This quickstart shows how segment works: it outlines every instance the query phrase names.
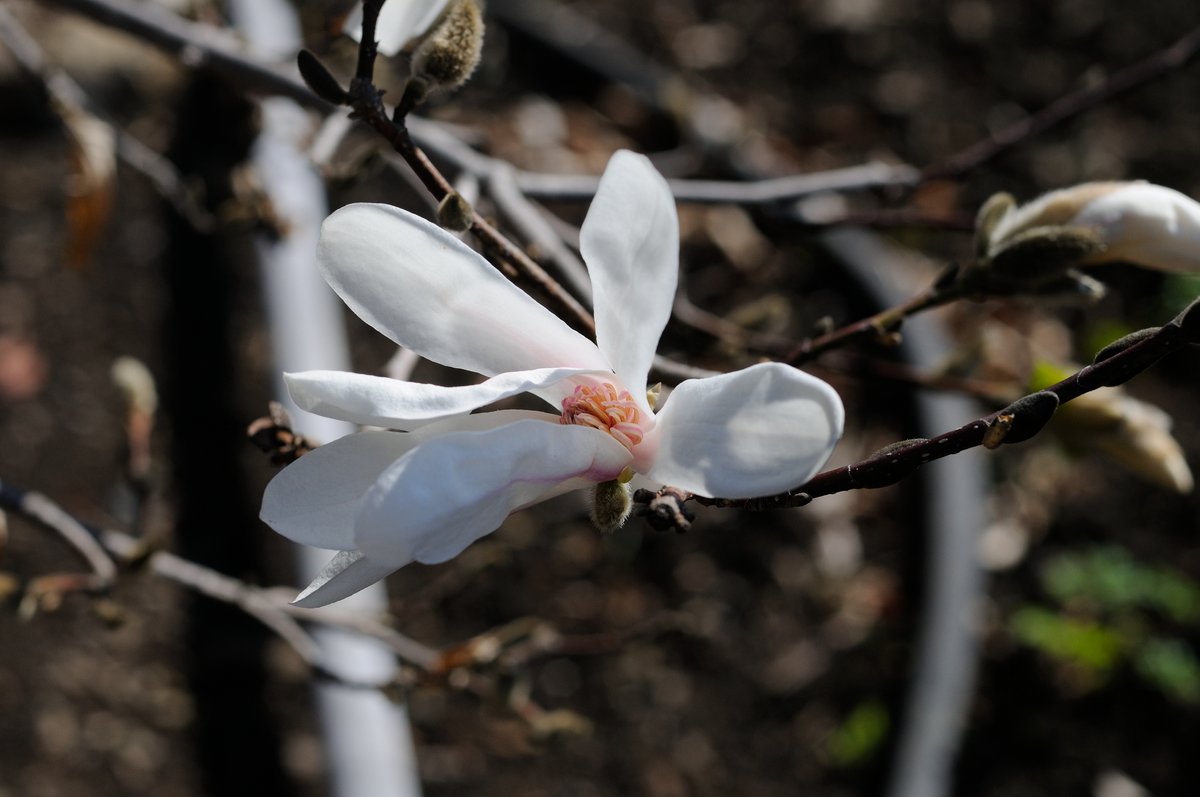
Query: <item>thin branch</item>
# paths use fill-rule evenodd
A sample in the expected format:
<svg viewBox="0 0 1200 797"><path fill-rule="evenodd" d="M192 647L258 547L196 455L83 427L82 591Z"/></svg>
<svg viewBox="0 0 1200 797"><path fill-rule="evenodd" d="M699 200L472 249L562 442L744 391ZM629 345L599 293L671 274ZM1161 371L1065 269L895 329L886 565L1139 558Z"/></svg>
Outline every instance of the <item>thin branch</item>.
<svg viewBox="0 0 1200 797"><path fill-rule="evenodd" d="M454 191L454 187L417 145L405 125L404 115L399 112L390 117L382 102L381 93L372 82L374 64L377 54L373 34L382 0L371 0L363 6L363 32L355 76L344 100L353 110L355 116L377 132L410 166L435 200L439 203ZM481 241L483 246L501 261L502 271L511 278L522 277L531 282L575 320L576 324L589 334L594 333L595 323L590 313L537 263L472 208L470 230ZM302 62L307 64L305 75L320 76L320 67L313 57L302 56Z"/></svg>
<svg viewBox="0 0 1200 797"><path fill-rule="evenodd" d="M321 648L296 620L283 610L278 600L268 591L249 586L243 582L164 551L157 551L147 556L145 564L153 573L206 596L237 607L261 622L292 647L314 671L343 683L352 683L353 679L338 676L335 669L328 664ZM135 538L114 530L105 530L100 533L105 546L121 557L140 557L145 547ZM380 684L364 684L355 682L351 685L377 689Z"/></svg>
<svg viewBox="0 0 1200 797"><path fill-rule="evenodd" d="M95 578L89 581L89 588L98 590L110 587L115 581L117 573L116 565L91 533L83 524L44 495L30 491L22 491L0 480L0 507L19 513L37 522L42 526L56 533L79 553L87 563Z"/></svg>
<svg viewBox="0 0 1200 797"><path fill-rule="evenodd" d="M209 68L236 79L251 91L288 97L327 115L335 106L317 95L291 69L285 70L263 63L246 53L236 38L212 26L186 21L159 7L116 0L52 0L59 5L136 36L177 56L184 65ZM861 165L826 171L753 181L667 180L678 202L699 203L769 204L786 202L819 193L866 190L889 186L912 186L920 174L914 167L872 161ZM532 198L586 201L593 197L600 178L586 175L560 175L515 171L513 178L523 193ZM465 146L451 147L444 136L435 135L443 126L427 120L410 118L405 125L423 145L460 167L485 175L490 169L482 164L489 159ZM434 195L439 199L450 186L445 182Z"/></svg>
<svg viewBox="0 0 1200 797"><path fill-rule="evenodd" d="M684 324L704 333L737 350L752 351L757 353L779 355L792 351L797 345L795 341L782 336L746 328L693 303L681 285L675 296L672 309L673 317Z"/></svg>
<svg viewBox="0 0 1200 797"><path fill-rule="evenodd" d="M116 138L116 154L125 163L148 179L155 187L195 229L203 231L211 230L215 223L167 159L122 129L110 124ZM43 84L48 94L62 106L94 109L93 105L81 87L62 70L51 65L42 49L6 6L0 5L0 39L25 71Z"/></svg>
<svg viewBox="0 0 1200 797"><path fill-rule="evenodd" d="M739 181L666 178L676 201L697 204L734 204L748 206L780 204L823 193L842 193L891 186L907 187L915 184L920 172L913 167L872 161L864 164L825 171L756 180ZM519 171L513 177L523 192L530 196L542 199L585 201L594 196L600 179L592 176L538 173Z"/></svg>
<svg viewBox="0 0 1200 797"><path fill-rule="evenodd" d="M239 607L265 624L287 642L320 674L357 686L379 687L384 685L359 683L338 676L335 668L326 666L321 650L301 626L301 622L338 628L380 639L402 660L424 671L431 672L441 653L405 636L374 618L334 609L309 610L290 605L288 597L293 591L255 587L206 567L198 565L169 552L148 548L145 542L119 531L100 528L79 520L46 496L0 482L0 508L29 518L55 531L85 556L96 574L110 587L115 581L118 573L113 557L131 566L144 566L159 576L217 600Z"/></svg>
<svg viewBox="0 0 1200 797"><path fill-rule="evenodd" d="M861 379L873 379L926 390L959 393L976 398L994 406L1006 406L1021 395L1014 382L983 380L920 370L899 362L864 356L849 356L843 363L830 359L822 360L822 366Z"/></svg>
<svg viewBox="0 0 1200 797"><path fill-rule="evenodd" d="M962 283L940 278L929 288L906 302L823 335L801 342L783 357L784 362L794 365L798 365L811 361L824 352L858 341L872 338L886 342L897 334L900 327L907 318L924 311L945 305L966 296L966 286Z"/></svg>
<svg viewBox="0 0 1200 797"><path fill-rule="evenodd" d="M329 659L303 625L316 625L373 638L383 643L395 656L421 673L425 679L446 680L452 687L485 698L505 697L515 714L529 722L535 731L543 727L546 712L527 698L513 702L506 679L478 671L499 666L501 675L518 670L535 657L550 655L592 655L613 650L622 637L607 634L564 638L545 621L525 618L488 631L464 643L441 650L420 643L398 632L382 617L330 607L306 610L290 604L291 588L259 588L162 550L148 549L145 543L121 531L99 528L75 518L45 496L0 482L0 518L5 509L66 530L64 536L80 533L103 553L115 577L116 571L108 552L130 567L144 567L156 575L205 596L238 607L260 621L294 649L316 676L353 688L393 692L404 684L395 681L369 682L343 674ZM87 582L85 574L51 574L29 582L23 607L44 597L82 589Z"/></svg>
<svg viewBox="0 0 1200 797"><path fill-rule="evenodd" d="M1189 64L1200 50L1200 28L1138 63L1117 72L1100 83L1065 96L1039 112L972 145L945 160L920 170L908 165L890 165L875 162L824 172L758 181L729 181L669 180L673 192L680 202L724 202L763 204L784 202L816 193L868 190L892 186L911 187L933 179L956 177L1059 124L1121 94ZM318 112L329 113L335 106L318 96L289 70L280 69L248 56L234 37L210 26L184 20L161 8L144 3L134 4L121 0L52 0L59 5L136 36L172 53L189 66L205 66L235 79L252 91L287 96ZM599 178L518 172L514 175L521 190L531 197L585 200L593 195ZM446 151L428 135L438 124L413 118L407 125L422 143L463 168L471 168L462 150Z"/></svg>
<svg viewBox="0 0 1200 797"><path fill-rule="evenodd" d="M1023 397L1003 408L934 438L901 441L887 447L864 460L817 474L806 483L779 495L751 499L707 498L668 487L657 493L639 489L633 500L653 510L663 518L674 504L681 513L685 502L692 500L706 506L746 508L756 510L802 506L817 497L855 489L878 488L895 484L927 463L981 445L988 448L1025 441L1038 433L1060 405L1100 387L1121 385L1168 354L1200 343L1200 298L1167 325L1126 336L1098 353L1095 362L1045 390Z"/></svg>
<svg viewBox="0 0 1200 797"><path fill-rule="evenodd" d="M252 92L288 97L310 108L327 113L335 106L316 95L297 77L295 67L289 63L286 68L269 65L247 54L239 39L227 30L185 20L159 5L146 2L133 3L126 0L52 0L59 5L72 10L105 25L131 34L174 55L183 64L192 68L208 68L237 80L240 86Z"/></svg>
<svg viewBox="0 0 1200 797"><path fill-rule="evenodd" d="M1063 96L1035 114L1012 124L940 162L927 167L921 172L920 182L959 177L982 164L1044 132L1115 97L1140 87L1152 80L1186 66L1200 53L1200 28L1196 28L1172 44L1141 61L1114 73L1098 83Z"/></svg>

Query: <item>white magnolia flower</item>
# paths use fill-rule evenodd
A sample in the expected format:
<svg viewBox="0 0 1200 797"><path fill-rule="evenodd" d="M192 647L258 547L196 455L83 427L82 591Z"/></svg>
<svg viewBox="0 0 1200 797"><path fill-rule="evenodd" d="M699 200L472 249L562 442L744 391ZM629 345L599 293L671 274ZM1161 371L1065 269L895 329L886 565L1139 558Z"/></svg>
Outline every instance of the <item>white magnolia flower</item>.
<svg viewBox="0 0 1200 797"><path fill-rule="evenodd" d="M1123 261L1168 271L1183 272L1200 271L1200 203L1173 189L1144 182L1096 182L1054 191L1009 212L994 226L989 239L991 252L1001 250L1018 234L1039 227L1086 228L1097 234L1104 249L1086 259L1083 264Z"/></svg>
<svg viewBox="0 0 1200 797"><path fill-rule="evenodd" d="M383 4L376 25L376 38L378 50L388 56L396 55L412 40L431 29L451 0L389 0ZM344 32L356 41L361 41L363 8L361 1L348 14L343 24Z"/></svg>
<svg viewBox="0 0 1200 797"><path fill-rule="evenodd" d="M319 263L328 283L361 318L397 343L436 362L490 377L475 386L445 387L342 372L310 372L286 375L289 390L300 407L330 417L399 431L365 431L319 447L281 471L266 489L261 516L274 529L297 542L341 551L296 601L301 606L320 606L351 594L410 562L441 563L500 526L510 512L567 491L637 473L702 495L744 498L774 494L802 484L825 462L842 430L844 408L829 385L788 365L771 363L680 384L656 414L647 396L647 376L660 335L669 317L677 281L678 225L673 199L665 182L644 157L621 151L610 161L581 231L581 252L589 266L594 294L597 344L583 337L511 283L456 237L412 214L386 205L353 204L332 214L322 228ZM555 411L471 411L527 391L547 401Z"/></svg>

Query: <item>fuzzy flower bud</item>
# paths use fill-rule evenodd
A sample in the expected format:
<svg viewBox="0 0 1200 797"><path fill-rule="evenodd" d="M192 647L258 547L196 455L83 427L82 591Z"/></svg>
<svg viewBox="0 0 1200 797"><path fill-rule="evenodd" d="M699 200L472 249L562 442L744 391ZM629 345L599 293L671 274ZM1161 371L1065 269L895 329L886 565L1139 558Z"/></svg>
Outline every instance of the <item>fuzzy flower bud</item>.
<svg viewBox="0 0 1200 797"><path fill-rule="evenodd" d="M1016 209L1004 198L987 202L981 212L979 229L981 254L993 262L1022 244L1031 245L1043 259L1050 253L1060 255L1064 265L1087 265L1103 262L1122 261L1167 271L1200 272L1200 203L1172 189L1143 182L1095 182L1052 192Z"/></svg>
<svg viewBox="0 0 1200 797"><path fill-rule="evenodd" d="M456 192L450 192L440 202L437 209L437 218L440 226L453 232L460 233L470 229L473 223L473 210L471 204L460 194Z"/></svg>
<svg viewBox="0 0 1200 797"><path fill-rule="evenodd" d="M594 487L591 520L602 533L612 533L622 526L628 517L632 508L631 489L628 483L618 479L599 483Z"/></svg>
<svg viewBox="0 0 1200 797"><path fill-rule="evenodd" d="M453 89L459 87L470 77L480 60L484 30L483 18L479 6L472 0L455 0L447 8L436 27L420 44L413 57L413 80L423 82L429 89L438 88Z"/></svg>

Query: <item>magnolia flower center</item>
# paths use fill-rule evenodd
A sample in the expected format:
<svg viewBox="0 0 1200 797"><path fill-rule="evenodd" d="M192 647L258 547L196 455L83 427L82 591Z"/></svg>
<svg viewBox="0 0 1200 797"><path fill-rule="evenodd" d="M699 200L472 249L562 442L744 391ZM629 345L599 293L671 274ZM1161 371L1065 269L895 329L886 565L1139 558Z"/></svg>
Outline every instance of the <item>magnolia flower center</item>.
<svg viewBox="0 0 1200 797"><path fill-rule="evenodd" d="M597 385L582 385L575 388L574 394L563 399L560 423L588 426L606 432L631 451L643 440L642 413L630 393L624 390L620 391L610 382Z"/></svg>

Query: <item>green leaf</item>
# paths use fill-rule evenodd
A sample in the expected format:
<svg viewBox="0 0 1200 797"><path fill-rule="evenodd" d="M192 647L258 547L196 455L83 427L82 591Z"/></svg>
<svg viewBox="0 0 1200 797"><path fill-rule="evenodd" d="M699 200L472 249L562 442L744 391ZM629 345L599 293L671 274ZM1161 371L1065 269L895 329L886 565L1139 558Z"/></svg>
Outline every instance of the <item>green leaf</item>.
<svg viewBox="0 0 1200 797"><path fill-rule="evenodd" d="M1134 662L1137 672L1161 691L1169 698L1181 703L1192 704L1200 703L1200 663L1184 642L1178 639L1151 639L1136 653Z"/></svg>
<svg viewBox="0 0 1200 797"><path fill-rule="evenodd" d="M1061 604L1085 603L1102 612L1117 613L1135 609L1147 609L1159 612L1178 624L1193 624L1200 620L1200 586L1185 576L1168 568L1151 566L1138 562L1125 550L1117 546L1102 546L1080 553L1063 554L1047 561L1040 574L1043 587Z"/></svg>
<svg viewBox="0 0 1200 797"><path fill-rule="evenodd" d="M1097 675L1108 674L1119 661L1126 645L1124 637L1116 631L1093 620L1067 617L1039 607L1026 606L1014 613L1010 620L1010 630L1018 640L1061 662L1071 664Z"/></svg>
<svg viewBox="0 0 1200 797"><path fill-rule="evenodd" d="M879 700L869 699L857 705L834 732L827 742L829 755L834 764L840 767L848 767L867 760L876 753L886 737L890 724L890 716L885 706Z"/></svg>

